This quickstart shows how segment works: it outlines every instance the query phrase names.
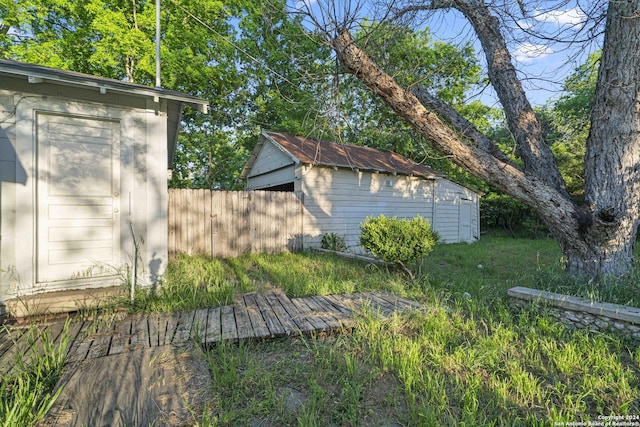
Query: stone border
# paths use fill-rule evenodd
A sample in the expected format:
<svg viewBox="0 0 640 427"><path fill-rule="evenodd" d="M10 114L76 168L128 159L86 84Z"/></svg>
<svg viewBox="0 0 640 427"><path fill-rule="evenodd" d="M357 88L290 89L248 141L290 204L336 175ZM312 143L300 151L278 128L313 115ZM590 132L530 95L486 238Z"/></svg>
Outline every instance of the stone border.
<svg viewBox="0 0 640 427"><path fill-rule="evenodd" d="M617 332L631 339L640 340L640 308L626 306L617 304L597 302L588 299L522 287L515 287L508 290L512 305L518 307L522 307L535 302L540 302L550 309L551 314L558 318L563 323L580 329L585 328L598 331L608 331Z"/></svg>

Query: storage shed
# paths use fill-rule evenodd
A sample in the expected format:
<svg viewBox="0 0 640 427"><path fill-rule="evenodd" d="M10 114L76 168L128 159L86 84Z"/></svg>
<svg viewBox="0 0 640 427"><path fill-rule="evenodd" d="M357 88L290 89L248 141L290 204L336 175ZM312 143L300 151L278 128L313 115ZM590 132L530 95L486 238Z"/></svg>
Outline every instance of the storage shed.
<svg viewBox="0 0 640 427"><path fill-rule="evenodd" d="M351 251L358 253L364 252L359 245L360 225L367 216L387 215L408 218L420 215L430 220L433 229L440 233L443 242L473 242L479 238L479 194L448 179L430 168L390 151L381 151L373 148L343 144L264 130L242 173L248 190L294 191L300 193L304 203L303 244L305 248L320 247L322 236L327 233L336 233L344 238Z"/></svg>
<svg viewBox="0 0 640 427"><path fill-rule="evenodd" d="M59 306L54 311L74 310L95 291L121 284L134 260L134 235L139 247L137 284L146 285L156 283L167 264L167 181L180 123L182 106L186 104L205 112L207 101L177 92L12 61L0 60L0 317L8 307L22 315L43 310L38 302L53 298Z"/></svg>

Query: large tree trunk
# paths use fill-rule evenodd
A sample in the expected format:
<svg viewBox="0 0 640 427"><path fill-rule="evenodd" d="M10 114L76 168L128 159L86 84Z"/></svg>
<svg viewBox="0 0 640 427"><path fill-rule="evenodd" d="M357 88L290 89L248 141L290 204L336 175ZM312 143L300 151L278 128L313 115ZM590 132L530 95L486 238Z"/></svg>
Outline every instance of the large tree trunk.
<svg viewBox="0 0 640 427"><path fill-rule="evenodd" d="M569 254L569 272L578 275L591 275L595 271L603 274L619 276L627 272L634 262L633 250L640 214L640 117L640 1L609 1L604 43L591 117L591 127L585 161L585 206L591 214L592 224L584 230L584 240L595 249L591 260Z"/></svg>
<svg viewBox="0 0 640 427"><path fill-rule="evenodd" d="M620 276L626 274L633 265L633 245L638 224L640 197L638 174L640 157L638 110L640 103L638 92L640 65L640 30L637 0L633 2L611 2L601 72L592 120L593 124L587 151L586 198L589 203L586 208L578 208L568 195L540 132L540 128L519 84L505 44L493 40L501 36L495 29L497 21L492 21L485 3L458 1L456 7L468 16L488 52L488 64L492 83L499 95L525 164L523 171L495 151L495 145L483 138L452 110L416 90L419 99L401 87L372 61L358 46L346 30L330 41L341 63L366 86L382 98L398 115L407 121L436 149L473 174L532 207L538 212L559 244L567 260L567 271L573 275L594 278L606 275Z"/></svg>

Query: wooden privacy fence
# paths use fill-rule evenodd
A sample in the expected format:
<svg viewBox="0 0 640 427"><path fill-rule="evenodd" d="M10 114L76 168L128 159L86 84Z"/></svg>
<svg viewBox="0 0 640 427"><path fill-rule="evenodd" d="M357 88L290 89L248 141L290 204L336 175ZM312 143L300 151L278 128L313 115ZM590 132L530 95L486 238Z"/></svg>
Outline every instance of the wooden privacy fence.
<svg viewBox="0 0 640 427"><path fill-rule="evenodd" d="M253 191L217 191L193 189L169 189L168 221L169 235L169 256L172 258L181 253L192 255L203 254L215 257L236 257L248 252L261 253L293 252L302 250L303 212L302 196L291 192Z"/></svg>

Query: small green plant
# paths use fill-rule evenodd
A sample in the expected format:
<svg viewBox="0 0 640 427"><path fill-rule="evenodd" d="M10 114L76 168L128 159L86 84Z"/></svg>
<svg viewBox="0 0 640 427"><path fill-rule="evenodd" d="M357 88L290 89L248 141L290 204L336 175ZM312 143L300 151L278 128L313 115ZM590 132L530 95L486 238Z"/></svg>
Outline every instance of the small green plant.
<svg viewBox="0 0 640 427"><path fill-rule="evenodd" d="M31 352L29 357L25 358L21 353L17 353L13 362L14 368L11 373L0 377L0 427L35 425L44 418L62 391L62 387L54 391L57 382L62 372L69 343L69 321L66 321L57 345L51 338L47 329L33 325L26 333L30 347L40 345L40 351Z"/></svg>
<svg viewBox="0 0 640 427"><path fill-rule="evenodd" d="M336 234L337 233L327 233L323 235L321 242L321 247L324 249L336 251L341 252L347 249L346 243L344 237Z"/></svg>
<svg viewBox="0 0 640 427"><path fill-rule="evenodd" d="M428 220L420 216L409 219L400 219L381 215L377 217L367 217L365 222L361 224L361 232L360 240L362 247L371 252L374 256L382 259L387 262L396 264L413 279L413 274L407 265L414 263L427 256L434 248L439 238L438 232L433 231Z"/></svg>

